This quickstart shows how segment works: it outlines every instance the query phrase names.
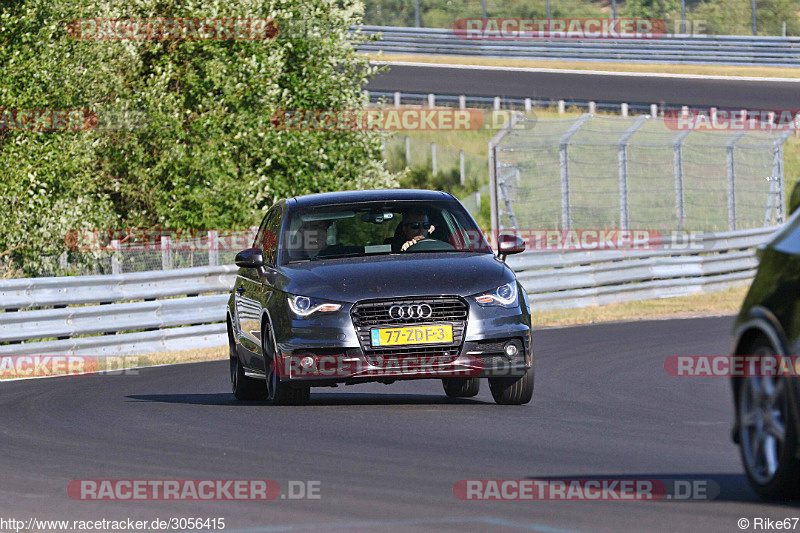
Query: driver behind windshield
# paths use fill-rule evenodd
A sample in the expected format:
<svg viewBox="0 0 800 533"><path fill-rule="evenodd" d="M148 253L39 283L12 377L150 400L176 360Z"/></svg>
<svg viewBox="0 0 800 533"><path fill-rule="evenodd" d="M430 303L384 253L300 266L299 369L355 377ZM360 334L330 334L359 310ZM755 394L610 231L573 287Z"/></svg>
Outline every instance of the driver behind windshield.
<svg viewBox="0 0 800 533"><path fill-rule="evenodd" d="M426 238L428 238L435 228L429 221L428 215L423 210L412 210L404 213L400 224L394 238L389 241L392 246L392 252L406 251L409 247Z"/></svg>
<svg viewBox="0 0 800 533"><path fill-rule="evenodd" d="M303 222L292 241L298 249L293 250L292 258L297 260L312 259L318 256L323 249L327 247L328 228L332 225L332 220L311 220Z"/></svg>

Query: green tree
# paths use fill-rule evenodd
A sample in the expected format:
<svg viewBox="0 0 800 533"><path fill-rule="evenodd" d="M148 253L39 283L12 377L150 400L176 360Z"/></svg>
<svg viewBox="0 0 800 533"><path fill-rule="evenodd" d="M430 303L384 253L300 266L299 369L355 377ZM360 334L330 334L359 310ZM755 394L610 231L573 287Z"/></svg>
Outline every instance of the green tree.
<svg viewBox="0 0 800 533"><path fill-rule="evenodd" d="M396 186L396 178L382 167L380 133L284 131L274 127L269 118L280 109L354 109L366 105L361 87L375 71L364 57L356 55L353 44L362 38L347 36L346 29L360 23L361 3L353 1L317 0L200 0L177 3L164 0L121 0L56 2L52 0L18 0L3 3L0 18L0 57L5 73L0 79L0 109L92 109L103 123L122 112L132 117L123 127L99 127L87 132L0 131L0 254L35 273L37 256L65 251L63 236L71 229L93 227L231 228L257 224L263 210L280 197L333 190ZM279 21L310 22L315 29L308 34L285 33L270 41L167 40L159 41L75 40L66 32L69 20L96 17L123 18L272 18Z"/></svg>

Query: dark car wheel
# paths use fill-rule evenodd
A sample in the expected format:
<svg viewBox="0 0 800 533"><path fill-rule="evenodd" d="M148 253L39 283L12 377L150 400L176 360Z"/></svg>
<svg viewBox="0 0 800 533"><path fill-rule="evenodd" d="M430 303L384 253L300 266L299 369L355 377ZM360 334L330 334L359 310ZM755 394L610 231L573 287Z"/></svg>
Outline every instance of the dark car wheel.
<svg viewBox="0 0 800 533"><path fill-rule="evenodd" d="M292 387L288 382L280 380L279 374L276 370L273 357L274 351L268 348L274 346L272 331L269 325L265 325L262 337L264 344L262 347L263 353L268 366L268 370L266 378L266 398L275 405L303 405L308 403L310 399L310 387Z"/></svg>
<svg viewBox="0 0 800 533"><path fill-rule="evenodd" d="M478 378L446 378L442 380L444 390L447 396L451 398L463 398L476 396L480 390L480 382Z"/></svg>
<svg viewBox="0 0 800 533"><path fill-rule="evenodd" d="M234 345L229 338L230 360L230 367L232 390L235 397L239 400L258 400L266 398L266 389L262 380L252 378L245 376L244 367L241 363L240 359L236 353Z"/></svg>
<svg viewBox="0 0 800 533"><path fill-rule="evenodd" d="M800 473L800 462L795 456L797 441L797 430L790 414L789 397L787 388L791 385L786 378L766 377L745 377L740 384L738 392L738 410L737 415L739 423L740 451L746 473L753 487L760 496L767 499L793 499L800 495L798 480ZM765 339L758 339L748 351L750 355L775 355L775 351Z"/></svg>
<svg viewBox="0 0 800 533"><path fill-rule="evenodd" d="M489 378L489 387L495 402L502 405L520 405L529 403L532 398L534 387L534 372L533 368L529 368L522 377Z"/></svg>

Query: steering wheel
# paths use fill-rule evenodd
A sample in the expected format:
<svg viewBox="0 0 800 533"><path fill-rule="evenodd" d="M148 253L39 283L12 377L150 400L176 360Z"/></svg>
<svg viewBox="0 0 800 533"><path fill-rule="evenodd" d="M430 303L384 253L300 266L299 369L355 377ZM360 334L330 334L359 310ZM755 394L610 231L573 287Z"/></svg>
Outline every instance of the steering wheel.
<svg viewBox="0 0 800 533"><path fill-rule="evenodd" d="M435 239L429 237L418 241L406 249L406 252L413 251L445 251L456 250L453 246L446 242Z"/></svg>

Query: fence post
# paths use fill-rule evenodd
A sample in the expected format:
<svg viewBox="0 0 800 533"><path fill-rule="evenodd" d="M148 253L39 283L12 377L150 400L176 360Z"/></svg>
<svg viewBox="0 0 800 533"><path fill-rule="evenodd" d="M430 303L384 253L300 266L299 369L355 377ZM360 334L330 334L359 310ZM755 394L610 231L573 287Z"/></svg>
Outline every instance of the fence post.
<svg viewBox="0 0 800 533"><path fill-rule="evenodd" d="M118 255L121 251L120 246L120 242L117 238L111 241L112 254L111 257L111 267L113 275L121 274L121 262Z"/></svg>
<svg viewBox="0 0 800 533"><path fill-rule="evenodd" d="M465 169L465 155L463 150L459 150L460 164L460 186L464 186L466 182Z"/></svg>
<svg viewBox="0 0 800 533"><path fill-rule="evenodd" d="M218 230L208 230L208 250L209 266L216 266L219 264L218 237Z"/></svg>
<svg viewBox="0 0 800 533"><path fill-rule="evenodd" d="M499 225L499 214L497 192L497 170L496 166L497 158L497 146L507 134L511 132L519 119L518 113L513 113L510 119L506 124L488 143L489 186L490 196L490 218L491 222L492 238L496 238Z"/></svg>
<svg viewBox="0 0 800 533"><path fill-rule="evenodd" d="M776 140L773 149L773 159L772 174L770 182L772 188L774 181L778 199L776 207L776 223L781 224L786 220L785 178L783 160L783 146L786 140L792 135L793 131L789 130L783 132ZM765 220L765 226L767 225Z"/></svg>
<svg viewBox="0 0 800 533"><path fill-rule="evenodd" d="M406 135L405 140L405 147L406 167L410 168L411 164L411 144L410 137Z"/></svg>
<svg viewBox="0 0 800 533"><path fill-rule="evenodd" d="M161 238L162 260L162 269L165 270L171 269L173 263L172 258L172 254L171 237L167 235L162 235Z"/></svg>
<svg viewBox="0 0 800 533"><path fill-rule="evenodd" d="M66 271L68 267L68 256L67 252L63 252L59 257L59 266L62 271Z"/></svg>
<svg viewBox="0 0 800 533"><path fill-rule="evenodd" d="M685 215L684 194L683 173L682 145L686 137L691 133L691 129L678 134L673 141L673 157L675 185L675 196L677 227L678 232L683 230Z"/></svg>
<svg viewBox="0 0 800 533"><path fill-rule="evenodd" d="M431 143L431 147L432 167L432 175L435 176L437 175L437 158L436 143Z"/></svg>
<svg viewBox="0 0 800 533"><path fill-rule="evenodd" d="M738 142L745 133L741 132L733 136L726 144L727 182L728 210L728 221L729 231L736 231L736 206L735 175L735 162L734 151L736 142Z"/></svg>
<svg viewBox="0 0 800 533"><path fill-rule="evenodd" d="M559 157L560 171L561 193L561 229L566 230L571 229L571 203L569 179L569 161L568 146L571 138L583 125L591 116L591 114L582 114L568 129L560 138L559 143Z"/></svg>
<svg viewBox="0 0 800 533"><path fill-rule="evenodd" d="M628 174L627 144L636 131L649 119L646 115L639 115L619 139L618 144L619 176L620 219L620 229L625 230L629 229Z"/></svg>

